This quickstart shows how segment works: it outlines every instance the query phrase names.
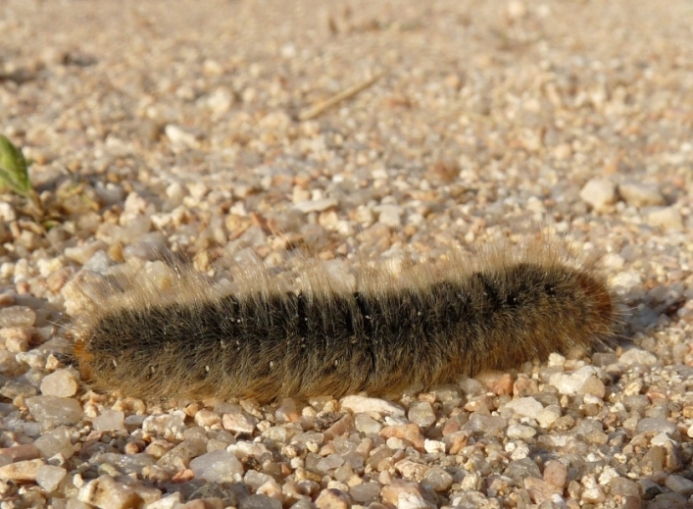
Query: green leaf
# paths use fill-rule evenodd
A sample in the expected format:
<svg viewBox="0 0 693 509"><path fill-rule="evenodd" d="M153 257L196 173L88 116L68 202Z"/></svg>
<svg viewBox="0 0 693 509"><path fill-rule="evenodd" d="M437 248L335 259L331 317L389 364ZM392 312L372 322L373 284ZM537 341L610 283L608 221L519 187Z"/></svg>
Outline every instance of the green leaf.
<svg viewBox="0 0 693 509"><path fill-rule="evenodd" d="M0 190L4 187L8 187L16 193L24 197L33 198L34 192L31 185L28 174L28 165L20 149L16 147L4 136L0 134Z"/></svg>

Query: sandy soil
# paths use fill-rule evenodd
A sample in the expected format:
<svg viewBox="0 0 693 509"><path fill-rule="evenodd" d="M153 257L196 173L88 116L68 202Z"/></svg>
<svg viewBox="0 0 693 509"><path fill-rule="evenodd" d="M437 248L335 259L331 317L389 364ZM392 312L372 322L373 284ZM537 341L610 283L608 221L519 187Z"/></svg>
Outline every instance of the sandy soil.
<svg viewBox="0 0 693 509"><path fill-rule="evenodd" d="M32 160L31 178L48 212L34 218L20 197L2 194L0 211L0 507L109 508L306 507L491 507L693 507L693 339L692 211L693 151L693 3L639 1L333 2L5 0L0 13L0 130ZM268 269L290 265L296 253L327 262L377 253L388 258L429 258L451 249L470 249L498 236L516 240L546 227L580 252L601 254L603 270L622 301L620 337L608 348L574 360L554 355L548 362L426 391L416 388L390 399L286 400L263 408L252 401L198 402L176 407L89 391L67 357L80 307L79 279L150 268L161 249L183 253L208 272L219 258L259 259Z"/></svg>

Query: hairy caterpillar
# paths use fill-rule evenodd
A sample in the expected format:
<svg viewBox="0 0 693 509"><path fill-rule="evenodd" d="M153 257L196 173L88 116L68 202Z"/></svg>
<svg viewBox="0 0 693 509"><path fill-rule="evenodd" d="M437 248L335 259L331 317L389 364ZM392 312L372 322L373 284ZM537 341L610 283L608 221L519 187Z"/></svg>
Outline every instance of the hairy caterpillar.
<svg viewBox="0 0 693 509"><path fill-rule="evenodd" d="M577 347L588 348L611 332L615 314L613 297L603 277L596 272L594 262L572 263L555 248L545 245L489 250L474 259L453 255L437 263L413 265L394 273L386 267L357 271L352 281L332 277L324 270L308 270L300 280L287 283L258 270L248 270L233 293L222 294L209 289L209 284L191 272L179 275L165 295L138 282L133 296L118 304L92 305L86 325L75 344L75 354L83 377L99 388L120 390L123 395L152 398L254 397L263 402L286 396L342 395L362 391L372 394L394 393L416 383L429 387L488 369L506 370L535 359L545 360L552 351L565 353Z"/></svg>

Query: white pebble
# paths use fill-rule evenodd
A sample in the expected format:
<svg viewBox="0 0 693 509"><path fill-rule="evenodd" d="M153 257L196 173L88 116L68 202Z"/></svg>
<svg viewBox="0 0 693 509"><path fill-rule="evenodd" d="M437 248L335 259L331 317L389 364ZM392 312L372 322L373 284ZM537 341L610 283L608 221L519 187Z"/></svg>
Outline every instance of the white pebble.
<svg viewBox="0 0 693 509"><path fill-rule="evenodd" d="M638 287L642 284L642 277L637 272L631 271L624 272L621 272L614 276L611 283L617 293L622 294L626 293Z"/></svg>
<svg viewBox="0 0 693 509"><path fill-rule="evenodd" d="M619 362L628 365L641 365L650 366L655 364L657 360L656 356L644 350L633 348L620 355Z"/></svg>
<svg viewBox="0 0 693 509"><path fill-rule="evenodd" d="M361 413L372 412L387 415L400 417L405 415L404 409L394 404L384 400L376 398L370 398L362 396L351 395L346 397L341 400L341 408L344 410L348 410L355 414Z"/></svg>
<svg viewBox="0 0 693 509"><path fill-rule="evenodd" d="M564 366L566 361L566 358L558 353L554 352L549 355L548 364L548 366L553 367L560 366Z"/></svg>
<svg viewBox="0 0 693 509"><path fill-rule="evenodd" d="M653 437L650 441L650 446L664 446L662 447L671 446L675 446L676 444L669 436L668 432L661 432Z"/></svg>
<svg viewBox="0 0 693 509"><path fill-rule="evenodd" d="M601 398L605 395L605 387L599 378L597 369L591 366L585 366L572 373L555 373L551 375L549 380L550 384L557 388L560 393L568 395L581 394L581 395L592 394Z"/></svg>
<svg viewBox="0 0 693 509"><path fill-rule="evenodd" d="M542 428L547 428L557 420L562 414L561 408L557 405L549 405L540 412L537 415L536 419Z"/></svg>
<svg viewBox="0 0 693 509"><path fill-rule="evenodd" d="M93 428L97 431L125 431L124 420L124 414L122 411L106 410L104 412L93 420Z"/></svg>
<svg viewBox="0 0 693 509"><path fill-rule="evenodd" d="M508 427L506 433L506 437L513 439L519 439L526 440L532 438L536 435L536 430L530 426L523 425L519 424L513 424Z"/></svg>
<svg viewBox="0 0 693 509"><path fill-rule="evenodd" d="M521 417L528 417L536 419L538 414L542 411L543 407L541 403L532 397L525 397L512 400L503 407L512 410L517 415Z"/></svg>
<svg viewBox="0 0 693 509"><path fill-rule="evenodd" d="M331 208L337 207L338 203L337 199L325 198L324 199L312 200L306 200L299 202L294 205L294 209L295 209L303 213L318 212L324 211Z"/></svg>
<svg viewBox="0 0 693 509"><path fill-rule="evenodd" d="M74 376L68 369L60 369L44 377L41 383L40 389L43 395L62 397L73 397L77 392L78 386Z"/></svg>
<svg viewBox="0 0 693 509"><path fill-rule="evenodd" d="M66 248L64 252L65 257L79 264L83 265L97 253L97 252L106 250L108 246L103 240L95 240L73 247Z"/></svg>
<svg viewBox="0 0 693 509"><path fill-rule="evenodd" d="M175 411L171 415L165 414L153 415L146 418L142 424L142 430L145 436L156 437L162 436L166 438L182 439L185 428L184 420L186 415L181 411Z"/></svg>
<svg viewBox="0 0 693 509"><path fill-rule="evenodd" d="M16 213L14 209L11 204L5 201L1 201L0 204L0 220L6 224L8 224L16 220Z"/></svg>
<svg viewBox="0 0 693 509"><path fill-rule="evenodd" d="M367 435L370 434L378 434L381 430L383 426L382 424L365 413L360 413L355 415L355 426L358 431Z"/></svg>
<svg viewBox="0 0 693 509"><path fill-rule="evenodd" d="M243 474L243 467L235 456L223 450L219 450L204 454L190 461L190 468L194 473L196 479L200 479L212 483L230 482L228 483L240 482Z"/></svg>
<svg viewBox="0 0 693 509"><path fill-rule="evenodd" d="M617 201L616 187L614 183L608 180L599 178L594 178L587 182L580 192L581 199L586 202L598 211L604 210Z"/></svg>
<svg viewBox="0 0 693 509"><path fill-rule="evenodd" d="M445 443L441 441L426 439L424 441L424 448L428 453L435 454L445 454Z"/></svg>
<svg viewBox="0 0 693 509"><path fill-rule="evenodd" d="M197 138L194 133L188 131L179 126L171 124L167 124L164 131L170 142L175 146L179 148L194 148L198 146Z"/></svg>
<svg viewBox="0 0 693 509"><path fill-rule="evenodd" d="M225 429L237 433L244 433L249 434L253 432L258 423L258 419L239 410L237 413L227 413L222 416L222 424Z"/></svg>

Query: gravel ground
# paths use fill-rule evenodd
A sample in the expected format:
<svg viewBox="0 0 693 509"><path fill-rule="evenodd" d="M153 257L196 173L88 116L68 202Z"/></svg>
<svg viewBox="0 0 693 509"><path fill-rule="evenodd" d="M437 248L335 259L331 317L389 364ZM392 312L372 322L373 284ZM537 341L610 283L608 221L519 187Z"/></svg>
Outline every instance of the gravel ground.
<svg viewBox="0 0 693 509"><path fill-rule="evenodd" d="M544 1L430 2L204 1L68 1L4 0L0 14L0 129L34 161L30 174L48 213L36 221L19 198L2 194L0 222L0 507L109 508L310 508L693 507L693 303L691 186L693 182L693 3L684 0ZM515 238L548 224L567 242L604 255L603 267L623 302L622 339L584 359L549 358L549 362L422 392L416 389L388 400L354 396L343 399L286 400L262 408L252 401L200 402L176 408L90 392L65 357L79 303L76 275L119 273L131 266L147 267L162 248L187 254L198 269L209 270L221 255L259 259L269 267L282 267L300 252L325 261L366 253L418 257L471 246L498 235ZM312 107L361 83L364 88L328 109Z"/></svg>

